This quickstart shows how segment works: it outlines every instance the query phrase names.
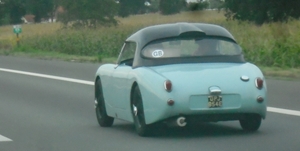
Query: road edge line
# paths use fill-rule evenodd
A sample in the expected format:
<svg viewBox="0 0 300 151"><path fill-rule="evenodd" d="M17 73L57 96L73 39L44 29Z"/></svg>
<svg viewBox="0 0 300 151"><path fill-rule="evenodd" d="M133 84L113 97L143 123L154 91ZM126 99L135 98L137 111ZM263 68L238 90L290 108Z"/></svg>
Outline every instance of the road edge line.
<svg viewBox="0 0 300 151"><path fill-rule="evenodd" d="M295 110L283 109L281 108L267 107L267 111L270 112L278 113L285 114L289 115L300 116L300 111Z"/></svg>
<svg viewBox="0 0 300 151"><path fill-rule="evenodd" d="M8 69L2 68L0 68L0 71L4 71L7 72L20 74L32 76L45 78L52 79L56 80L65 81L76 83L88 85L94 85L94 82L82 80L70 78L55 76L43 74L34 73L30 72L21 71Z"/></svg>
<svg viewBox="0 0 300 151"><path fill-rule="evenodd" d="M7 142L12 141L12 140L8 138L3 136L4 135L0 135L0 142Z"/></svg>

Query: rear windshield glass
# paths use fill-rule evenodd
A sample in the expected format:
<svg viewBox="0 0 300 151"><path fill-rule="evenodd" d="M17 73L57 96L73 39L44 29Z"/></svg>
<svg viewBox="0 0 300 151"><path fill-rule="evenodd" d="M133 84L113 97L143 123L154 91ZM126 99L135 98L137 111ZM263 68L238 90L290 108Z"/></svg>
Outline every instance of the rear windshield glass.
<svg viewBox="0 0 300 151"><path fill-rule="evenodd" d="M168 58L189 57L193 57L214 56L221 56L240 55L242 52L241 48L235 43L234 42L223 39L217 38L203 38L201 39L171 39L153 42L144 47L141 53L144 57L149 58Z"/></svg>

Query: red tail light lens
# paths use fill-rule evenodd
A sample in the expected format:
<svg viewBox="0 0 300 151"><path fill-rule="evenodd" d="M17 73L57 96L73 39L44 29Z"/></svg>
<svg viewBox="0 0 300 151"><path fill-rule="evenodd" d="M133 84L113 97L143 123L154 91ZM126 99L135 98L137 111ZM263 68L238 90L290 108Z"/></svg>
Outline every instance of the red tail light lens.
<svg viewBox="0 0 300 151"><path fill-rule="evenodd" d="M164 83L164 87L166 91L170 92L172 89L172 84L170 80L166 80Z"/></svg>
<svg viewBox="0 0 300 151"><path fill-rule="evenodd" d="M263 86L263 81L264 83L263 79L259 78L256 78L255 82L255 86L259 89L261 89Z"/></svg>

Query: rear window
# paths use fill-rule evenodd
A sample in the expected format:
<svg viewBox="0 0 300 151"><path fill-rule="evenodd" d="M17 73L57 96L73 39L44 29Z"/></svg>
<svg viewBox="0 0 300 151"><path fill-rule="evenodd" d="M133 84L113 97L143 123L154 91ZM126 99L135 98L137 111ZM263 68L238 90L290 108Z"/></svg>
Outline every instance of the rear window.
<svg viewBox="0 0 300 151"><path fill-rule="evenodd" d="M240 55L242 52L241 48L235 43L231 41L219 38L204 38L200 39L170 39L153 42L145 46L141 52L144 57L149 58L169 58L190 57L194 57L217 56L225 56Z"/></svg>

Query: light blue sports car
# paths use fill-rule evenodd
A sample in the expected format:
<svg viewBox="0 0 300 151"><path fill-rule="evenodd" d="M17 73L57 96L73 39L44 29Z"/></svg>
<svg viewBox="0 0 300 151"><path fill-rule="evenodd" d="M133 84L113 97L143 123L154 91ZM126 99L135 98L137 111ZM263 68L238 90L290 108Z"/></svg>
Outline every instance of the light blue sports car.
<svg viewBox="0 0 300 151"><path fill-rule="evenodd" d="M183 127L195 121L204 122L213 122L220 121L239 120L241 126L244 130L251 131L255 131L259 129L261 122L266 116L267 90L266 83L263 75L258 67L250 63L245 62L241 48L236 42L234 38L227 30L222 27L217 25L198 23L176 23L172 24L165 24L152 26L141 29L127 38L122 48L116 64L105 64L100 66L95 75L95 107L97 119L101 127L111 127L115 118L125 120L134 123L137 133L141 136L151 135L151 129L153 124L157 123L174 124L178 126Z"/></svg>

